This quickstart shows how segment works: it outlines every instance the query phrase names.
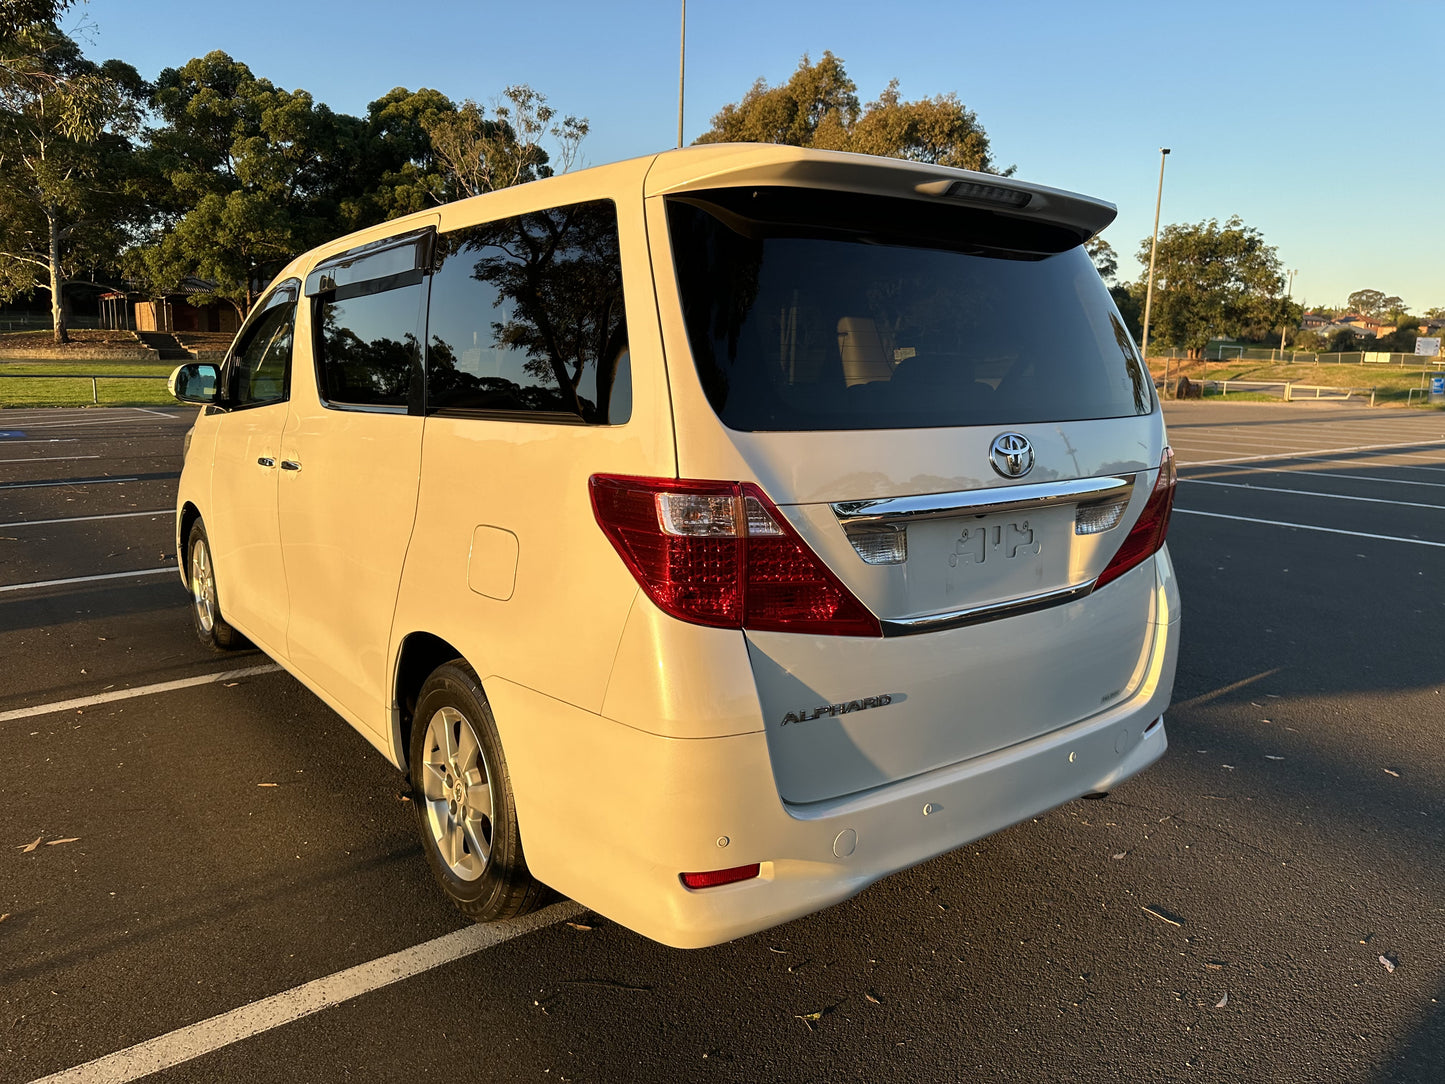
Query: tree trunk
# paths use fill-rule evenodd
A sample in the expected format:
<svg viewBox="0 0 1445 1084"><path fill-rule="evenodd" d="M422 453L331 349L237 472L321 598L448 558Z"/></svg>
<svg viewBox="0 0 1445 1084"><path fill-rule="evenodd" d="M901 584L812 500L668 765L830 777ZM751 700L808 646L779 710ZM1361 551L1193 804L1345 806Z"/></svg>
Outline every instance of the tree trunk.
<svg viewBox="0 0 1445 1084"><path fill-rule="evenodd" d="M60 265L60 231L58 219L52 214L47 214L49 233L49 259L51 306L55 344L65 344L70 342L67 324L67 315L63 301Z"/></svg>

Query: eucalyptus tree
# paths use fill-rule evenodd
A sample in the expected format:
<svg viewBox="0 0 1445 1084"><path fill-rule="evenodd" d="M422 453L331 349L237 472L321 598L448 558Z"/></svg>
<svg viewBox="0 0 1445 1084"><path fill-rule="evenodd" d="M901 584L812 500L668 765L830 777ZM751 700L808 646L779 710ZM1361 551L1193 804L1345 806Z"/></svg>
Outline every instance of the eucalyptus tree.
<svg viewBox="0 0 1445 1084"><path fill-rule="evenodd" d="M140 209L139 171L131 140L138 128L148 88L131 66L115 60L97 64L85 58L77 44L47 19L22 25L0 38L0 221L0 298L7 300L38 288L49 291L55 342L68 342L66 288L86 268L113 264Z"/></svg>

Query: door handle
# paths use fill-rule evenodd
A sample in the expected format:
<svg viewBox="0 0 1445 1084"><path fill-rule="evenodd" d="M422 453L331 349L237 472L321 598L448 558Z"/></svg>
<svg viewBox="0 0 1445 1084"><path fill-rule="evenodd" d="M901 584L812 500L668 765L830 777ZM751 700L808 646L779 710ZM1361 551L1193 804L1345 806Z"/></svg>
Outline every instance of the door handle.
<svg viewBox="0 0 1445 1084"><path fill-rule="evenodd" d="M259 457L256 462L264 468L273 468L275 465L275 459L271 457Z"/></svg>
<svg viewBox="0 0 1445 1084"><path fill-rule="evenodd" d="M283 470L296 472L301 470L301 465L299 461L291 460L281 460L281 467Z"/></svg>

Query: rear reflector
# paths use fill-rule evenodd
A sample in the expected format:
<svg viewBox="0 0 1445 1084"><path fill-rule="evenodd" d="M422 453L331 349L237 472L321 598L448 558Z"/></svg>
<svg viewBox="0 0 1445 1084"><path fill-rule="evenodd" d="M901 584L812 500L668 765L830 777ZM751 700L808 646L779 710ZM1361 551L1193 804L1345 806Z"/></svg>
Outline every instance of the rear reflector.
<svg viewBox="0 0 1445 1084"><path fill-rule="evenodd" d="M1154 488L1142 513L1118 551L1095 583L1096 590L1140 564L1162 548L1168 528L1177 482L1173 450L1166 446Z"/></svg>
<svg viewBox="0 0 1445 1084"><path fill-rule="evenodd" d="M760 872L760 864L755 864L714 871L680 874L680 878L685 887L692 889L701 889L729 884L756 878Z"/></svg>
<svg viewBox="0 0 1445 1084"><path fill-rule="evenodd" d="M690 623L726 628L878 637L882 634L878 620L817 557L757 485L744 483L595 475L589 480L595 519L641 587L661 610Z"/></svg>

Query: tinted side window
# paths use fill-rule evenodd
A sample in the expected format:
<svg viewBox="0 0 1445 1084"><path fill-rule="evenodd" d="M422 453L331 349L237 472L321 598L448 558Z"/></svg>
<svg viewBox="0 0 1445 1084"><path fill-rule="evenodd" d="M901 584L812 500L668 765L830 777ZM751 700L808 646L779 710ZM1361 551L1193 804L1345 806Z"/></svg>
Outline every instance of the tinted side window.
<svg viewBox="0 0 1445 1084"><path fill-rule="evenodd" d="M418 400L420 326L425 287L419 274L407 276L407 284L384 289L393 282L388 280L326 292L315 298L313 313L317 370L322 399L329 404L370 407L405 407Z"/></svg>
<svg viewBox="0 0 1445 1084"><path fill-rule="evenodd" d="M631 397L617 220L613 203L602 200L544 211L438 235L428 323L427 388L428 410L474 410L569 415L594 424L618 424L630 417Z"/></svg>
<svg viewBox="0 0 1445 1084"><path fill-rule="evenodd" d="M231 406L242 407L284 401L288 395L294 324L296 289L288 284L277 289L262 305L255 317L242 332L229 358L226 382L226 398Z"/></svg>

